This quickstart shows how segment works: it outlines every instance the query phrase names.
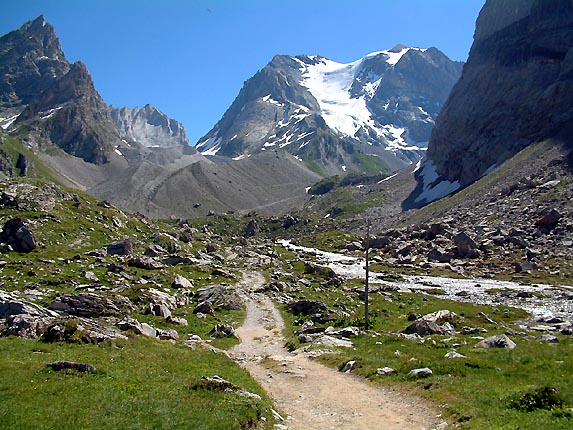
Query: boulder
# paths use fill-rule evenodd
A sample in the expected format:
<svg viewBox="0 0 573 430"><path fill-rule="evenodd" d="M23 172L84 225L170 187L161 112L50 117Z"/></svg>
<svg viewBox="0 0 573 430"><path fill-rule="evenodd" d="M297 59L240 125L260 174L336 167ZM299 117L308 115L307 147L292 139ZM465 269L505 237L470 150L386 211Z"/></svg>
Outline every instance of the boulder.
<svg viewBox="0 0 573 430"><path fill-rule="evenodd" d="M304 274L311 274L321 276L328 278L336 278L336 274L333 269L329 268L329 267L317 265L309 262L304 262Z"/></svg>
<svg viewBox="0 0 573 430"><path fill-rule="evenodd" d="M299 300L289 304L289 307L292 313L296 315L302 314L303 315L310 315L320 313L324 313L328 312L328 308L323 302L308 300Z"/></svg>
<svg viewBox="0 0 573 430"><path fill-rule="evenodd" d="M157 337L161 340L179 340L179 335L177 331L173 329L156 329L156 333Z"/></svg>
<svg viewBox="0 0 573 430"><path fill-rule="evenodd" d="M402 333L407 334L416 334L420 336L427 336L436 334L441 335L446 333L444 329L434 322L421 319L414 322L404 330L403 329Z"/></svg>
<svg viewBox="0 0 573 430"><path fill-rule="evenodd" d="M324 334L315 338L312 343L312 346L323 346L327 348L341 347L350 348L354 346L351 341L342 339L338 339L335 337Z"/></svg>
<svg viewBox="0 0 573 430"><path fill-rule="evenodd" d="M260 232L260 228L256 220L252 219L251 219L246 227L244 236L247 237L252 237L256 235Z"/></svg>
<svg viewBox="0 0 573 430"><path fill-rule="evenodd" d="M162 260L162 263L169 266L175 266L180 264L189 265L193 264L196 262L192 259L193 258L176 255L172 255L168 257L167 257Z"/></svg>
<svg viewBox="0 0 573 430"><path fill-rule="evenodd" d="M191 281L184 277L180 275L176 275L171 287L175 289L192 289L193 285Z"/></svg>
<svg viewBox="0 0 573 430"><path fill-rule="evenodd" d="M7 221L4 226L2 232L0 232L0 242L5 243L10 246L11 246L14 251L28 253L37 248L38 242L33 233L27 224L27 221L17 217Z"/></svg>
<svg viewBox="0 0 573 430"><path fill-rule="evenodd" d="M472 250L477 250L478 246L476 242L463 231L456 235L452 238L458 254L461 258L468 256Z"/></svg>
<svg viewBox="0 0 573 430"><path fill-rule="evenodd" d="M104 325L95 320L91 319L72 317L62 317L53 321L48 327L42 337L45 341L54 342L94 343L97 343L112 339L127 339L127 337L116 330L110 327Z"/></svg>
<svg viewBox="0 0 573 430"><path fill-rule="evenodd" d="M516 345L507 335L503 334L501 335L497 335L489 337L481 341L474 346L474 348L496 348L515 349Z"/></svg>
<svg viewBox="0 0 573 430"><path fill-rule="evenodd" d="M187 319L180 317L176 317L170 316L172 317L168 318L168 322L182 326L188 326L189 323L188 323Z"/></svg>
<svg viewBox="0 0 573 430"><path fill-rule="evenodd" d="M28 301L18 299L11 294L0 290L0 318L6 318L17 315L27 315L35 317L58 317L57 313Z"/></svg>
<svg viewBox="0 0 573 430"><path fill-rule="evenodd" d="M78 294L63 294L59 296L49 305L49 309L65 315L71 315L83 317L97 318L104 316L118 316L124 313L132 311L136 309L127 297L119 295L112 295L108 297L92 293L80 293Z"/></svg>
<svg viewBox="0 0 573 430"><path fill-rule="evenodd" d="M348 373L353 369L356 362L357 361L352 360L347 362L346 362L344 366L340 369L340 372L347 373Z"/></svg>
<svg viewBox="0 0 573 430"><path fill-rule="evenodd" d="M192 313L195 314L211 315L214 316L214 310L211 304L212 303L210 303L206 301L202 301L204 302L200 302L193 310Z"/></svg>
<svg viewBox="0 0 573 430"><path fill-rule="evenodd" d="M536 221L535 224L538 227L554 227L561 218L562 216L560 212L557 209L553 208L546 212L543 216Z"/></svg>
<svg viewBox="0 0 573 430"><path fill-rule="evenodd" d="M335 331L333 328L332 330L326 329L325 334L341 338L345 338L356 337L360 335L360 329L357 327L349 326ZM331 328L333 327L328 327Z"/></svg>
<svg viewBox="0 0 573 430"><path fill-rule="evenodd" d="M113 242L105 246L108 255L128 255L132 253L135 245L135 238L126 238L128 239Z"/></svg>
<svg viewBox="0 0 573 430"><path fill-rule="evenodd" d="M144 252L144 255L148 257L158 257L158 256L166 254L167 252L164 248L159 245L156 244L152 244L146 248Z"/></svg>
<svg viewBox="0 0 573 430"><path fill-rule="evenodd" d="M211 275L215 276L222 277L229 279L235 279L235 276L229 272L220 268L213 268L211 271Z"/></svg>
<svg viewBox="0 0 573 430"><path fill-rule="evenodd" d="M166 305L162 303L151 303L153 304L149 304L148 309L147 307L146 313L156 316L162 317L163 318L168 319L171 317L171 313L167 305Z"/></svg>
<svg viewBox="0 0 573 430"><path fill-rule="evenodd" d="M213 328L208 334L212 337L216 338L229 337L236 337L235 331L233 327L229 325L224 324L220 324L213 327Z"/></svg>
<svg viewBox="0 0 573 430"><path fill-rule="evenodd" d="M132 318L126 316L124 319L117 323L117 325L121 330L126 331L131 331L137 334L143 335L149 337L157 337L157 330L146 323L142 323Z"/></svg>
<svg viewBox="0 0 573 430"><path fill-rule="evenodd" d="M437 247L431 248L427 255L427 260L429 261L433 261L441 263L448 263L453 259L453 255L449 252L446 251L441 248Z"/></svg>
<svg viewBox="0 0 573 430"><path fill-rule="evenodd" d="M422 318L427 321L438 323L442 323L446 322L455 323L459 322L463 319L459 315L451 311L447 310L440 310L438 311L424 315Z"/></svg>
<svg viewBox="0 0 573 430"><path fill-rule="evenodd" d="M363 249L363 247L361 243L359 242L350 242L352 243L348 243L345 247L345 249L352 252L355 251L362 251Z"/></svg>
<svg viewBox="0 0 573 430"><path fill-rule="evenodd" d="M198 290L196 295L198 303L209 303L213 309L222 308L226 310L241 310L243 307L242 298L230 287L216 284L218 285L211 285L203 287Z"/></svg>
<svg viewBox="0 0 573 430"><path fill-rule="evenodd" d="M157 270L165 268L164 264L155 259L151 257L139 256L135 256L128 261L128 266L148 270Z"/></svg>
<svg viewBox="0 0 573 430"><path fill-rule="evenodd" d="M451 351L446 354L445 354L444 358L450 358L448 359L459 358L467 358L467 357L455 351Z"/></svg>

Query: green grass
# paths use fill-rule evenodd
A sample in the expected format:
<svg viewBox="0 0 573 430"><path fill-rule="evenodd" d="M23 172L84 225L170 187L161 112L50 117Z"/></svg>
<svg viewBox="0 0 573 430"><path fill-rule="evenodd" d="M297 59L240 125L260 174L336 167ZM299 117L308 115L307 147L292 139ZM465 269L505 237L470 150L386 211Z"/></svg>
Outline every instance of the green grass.
<svg viewBox="0 0 573 430"><path fill-rule="evenodd" d="M426 294L387 292L371 294L369 305L371 330L353 339L354 349L339 348L337 353L320 356L317 360L337 370L350 360L356 361L353 373L376 383L393 386L428 399L456 429L570 429L573 425L573 388L569 382L573 376L573 338L557 334L560 342L556 344L540 343L533 338L538 333L530 333L529 337L513 334L509 335L517 344L516 350L482 349L473 348L480 339L470 335L430 336L420 340L407 340L396 335L410 325L408 315L412 313L424 315L438 310L447 309L460 315L462 319L453 322L458 333L464 326L482 329L481 337L504 333L515 327L514 323L528 315L522 310L500 306L495 307L449 301ZM304 293L291 292L296 299L317 300L324 302L335 313L332 321L324 326L364 325L364 304L353 289L362 285L360 280L350 280L338 288L329 288L318 278L302 274L301 265L294 262L291 254L285 252L280 255L285 264L291 260L290 269L313 283ZM536 395L544 387L555 389L556 397L561 403L552 408L527 410L516 405L531 404ZM292 315L284 306L282 310L286 325L287 344L293 349L304 346L293 333L308 317ZM434 375L423 379L415 379L407 375L411 369L430 367ZM387 366L397 370L394 374L383 376L377 374L377 369ZM452 349L468 358L448 359L443 356ZM345 317L340 316L341 311L347 312Z"/></svg>
<svg viewBox="0 0 573 430"><path fill-rule="evenodd" d="M134 338L126 342L116 342L97 345L46 344L38 341L12 338L0 338L0 428L8 430L28 428L41 429L178 429L183 428L206 429L235 429L252 428L264 416L271 424L270 402L252 378L225 356L201 349L194 351L186 347L144 338ZM218 375L243 389L263 396L263 400L255 400L232 393L216 392L196 389L201 377ZM49 362L64 360L93 364L96 368L96 374L82 374L75 372L56 372L46 367Z"/></svg>

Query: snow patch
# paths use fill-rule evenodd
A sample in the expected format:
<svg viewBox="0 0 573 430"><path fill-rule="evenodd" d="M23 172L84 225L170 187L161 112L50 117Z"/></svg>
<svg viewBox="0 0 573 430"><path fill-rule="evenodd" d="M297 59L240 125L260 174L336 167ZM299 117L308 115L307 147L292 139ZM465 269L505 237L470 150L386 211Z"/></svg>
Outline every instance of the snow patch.
<svg viewBox="0 0 573 430"><path fill-rule="evenodd" d="M1 126L2 129L7 130L16 120L20 114L17 114L13 116L5 119L4 118L0 119L0 122L5 121Z"/></svg>
<svg viewBox="0 0 573 430"><path fill-rule="evenodd" d="M220 136L219 138L217 133L215 136L208 139L202 142L197 145L197 150L203 155L209 156L216 155L221 148L221 144L222 142Z"/></svg>
<svg viewBox="0 0 573 430"><path fill-rule="evenodd" d="M53 109L51 109L45 112L40 112L39 115L40 115L39 119L44 120L48 119L52 117L56 114L56 112L63 108L63 106L60 106Z"/></svg>
<svg viewBox="0 0 573 430"><path fill-rule="evenodd" d="M395 174L383 179L376 183L379 184L386 182L390 180L398 175L398 173L395 173Z"/></svg>
<svg viewBox="0 0 573 430"><path fill-rule="evenodd" d="M238 161L243 159L248 158L252 155L249 154L241 154L241 155L231 158L235 161Z"/></svg>
<svg viewBox="0 0 573 430"><path fill-rule="evenodd" d="M419 176L423 182L423 191L414 201L418 203L424 201L428 203L432 202L446 196L458 190L461 186L459 181L451 182L446 180L435 183L439 177L433 160L426 160L423 162Z"/></svg>
<svg viewBox="0 0 573 430"><path fill-rule="evenodd" d="M346 165L342 165L341 167L344 172L346 172L347 168L347 166Z"/></svg>
<svg viewBox="0 0 573 430"><path fill-rule="evenodd" d="M272 98L270 94L262 98L262 101L279 106L281 106L283 105L279 102L273 99Z"/></svg>

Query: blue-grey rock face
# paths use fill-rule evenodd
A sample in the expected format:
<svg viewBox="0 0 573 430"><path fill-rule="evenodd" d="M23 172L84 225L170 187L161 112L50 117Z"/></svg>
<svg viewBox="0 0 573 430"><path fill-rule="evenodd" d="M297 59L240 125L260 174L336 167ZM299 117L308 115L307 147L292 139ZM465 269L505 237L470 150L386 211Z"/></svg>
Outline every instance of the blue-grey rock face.
<svg viewBox="0 0 573 430"><path fill-rule="evenodd" d="M125 140L137 142L147 147L154 147L167 148L181 145L188 146L189 142L184 128L182 124L175 120L170 118L162 112L148 104L141 109L137 107L130 109L126 107L122 108L112 108L111 113L112 118L119 129L121 137Z"/></svg>

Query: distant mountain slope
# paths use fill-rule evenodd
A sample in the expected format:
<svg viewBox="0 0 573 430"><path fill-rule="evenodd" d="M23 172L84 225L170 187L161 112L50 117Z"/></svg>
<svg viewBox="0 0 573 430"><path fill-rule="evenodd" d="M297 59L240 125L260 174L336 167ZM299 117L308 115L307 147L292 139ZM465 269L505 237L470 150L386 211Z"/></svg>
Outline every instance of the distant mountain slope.
<svg viewBox="0 0 573 430"><path fill-rule="evenodd" d="M560 134L565 145L573 147L571 136L564 130L570 130L573 122L573 9L573 2L565 0L487 0L479 16L473 45L461 78L439 116L430 141L426 157L417 172L418 186L404 204L405 208L421 206L467 186L488 173L528 145Z"/></svg>
<svg viewBox="0 0 573 430"><path fill-rule="evenodd" d="M237 97L220 121L197 145L197 149L205 155L218 155L239 159L273 148L280 148L303 160L322 174L333 174L347 171L392 171L418 160L425 150L435 118L451 89L461 74L462 64L450 60L436 48L424 49L399 46L393 49L374 53L352 63L342 64L317 56L276 56L268 65L247 81Z"/></svg>

